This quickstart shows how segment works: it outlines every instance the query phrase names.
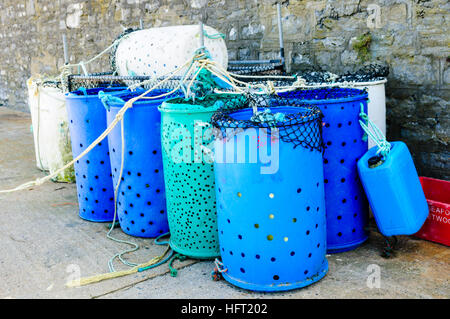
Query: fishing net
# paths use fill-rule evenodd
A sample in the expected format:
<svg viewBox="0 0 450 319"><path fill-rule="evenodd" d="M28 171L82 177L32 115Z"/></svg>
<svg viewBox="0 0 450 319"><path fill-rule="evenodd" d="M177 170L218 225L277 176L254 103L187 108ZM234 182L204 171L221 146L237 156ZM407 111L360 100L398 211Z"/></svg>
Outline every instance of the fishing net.
<svg viewBox="0 0 450 319"><path fill-rule="evenodd" d="M350 83L369 82L383 80L388 76L389 72L389 67L385 65L378 63L370 63L362 66L354 72L348 72L344 74L335 74L331 72L327 71L317 70L308 70L302 71L297 73L296 76L303 79L308 85L327 84L336 84L348 82Z"/></svg>
<svg viewBox="0 0 450 319"><path fill-rule="evenodd" d="M345 82L343 81L352 82L367 82L381 80L387 77L389 73L389 68L388 66L375 63L371 63L363 66L355 72L351 73L350 72L340 76L339 78L339 82Z"/></svg>
<svg viewBox="0 0 450 319"><path fill-rule="evenodd" d="M241 64L236 63L228 66L228 71L240 75L284 75L283 66L281 63L262 63L253 65L249 65Z"/></svg>
<svg viewBox="0 0 450 319"><path fill-rule="evenodd" d="M281 140L285 142L294 144L294 148L300 146L313 150L323 151L324 147L322 137L322 112L315 106L307 105L296 100L280 97L275 95L255 94L245 94L230 100L220 101L224 104L212 117L211 122L215 129L215 133L216 137L229 138L242 131L249 128L265 128L270 135L275 128ZM252 116L243 117L235 116L236 112L241 111L247 109L253 110ZM289 112L277 112L284 108L289 108Z"/></svg>
<svg viewBox="0 0 450 319"><path fill-rule="evenodd" d="M142 87L145 89L149 89L165 79L163 78L156 78L148 76L115 76L110 73L100 73L102 74L84 75L69 75L67 89L70 92L77 90L81 87L83 87L87 89L103 87ZM176 88L180 83L180 77L174 77L157 87L160 89L164 89L171 90Z"/></svg>

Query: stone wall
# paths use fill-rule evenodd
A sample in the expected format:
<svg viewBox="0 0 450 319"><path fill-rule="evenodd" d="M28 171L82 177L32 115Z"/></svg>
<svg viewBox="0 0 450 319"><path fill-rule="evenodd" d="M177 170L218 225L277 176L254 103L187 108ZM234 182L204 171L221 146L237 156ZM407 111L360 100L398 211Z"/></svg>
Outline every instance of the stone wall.
<svg viewBox="0 0 450 319"><path fill-rule="evenodd" d="M322 0L299 1L283 1L283 19L287 64L290 71L319 68L339 73L353 70L366 61L380 61L391 66L387 86L388 136L390 140L403 140L409 145L420 174L445 179L450 179L449 148L450 127L448 110L450 75L449 23L450 5L446 0ZM67 34L71 63L91 57L106 48L125 27L138 27L140 18L146 27L196 23L203 14L205 23L226 34L230 59L240 59L273 58L278 56L278 31L275 1L258 0L172 0L2 0L0 4L0 38L2 42L0 49L0 103L9 107L26 110L26 80L31 74L40 73L55 74L63 63L62 34ZM110 61L105 57L90 67L91 72L107 70ZM355 49L360 36L370 37L370 44L366 56L363 48ZM206 9L201 8L207 2Z"/></svg>

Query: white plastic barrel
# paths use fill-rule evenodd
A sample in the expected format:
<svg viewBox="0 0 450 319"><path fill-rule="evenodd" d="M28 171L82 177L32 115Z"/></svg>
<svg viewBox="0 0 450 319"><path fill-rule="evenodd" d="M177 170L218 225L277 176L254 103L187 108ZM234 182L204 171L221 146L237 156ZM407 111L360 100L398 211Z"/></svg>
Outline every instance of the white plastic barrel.
<svg viewBox="0 0 450 319"><path fill-rule="evenodd" d="M121 39L117 47L115 54L115 64L117 75L126 76L134 75L141 76L153 76L158 77L183 66L189 60L193 57L195 51L201 46L199 25L184 25L180 26L174 26L139 30L131 33ZM228 54L226 45L224 39L218 35L218 31L208 26L204 26L204 30L207 35L204 36L204 45L211 55L211 59L216 62L225 69L227 69L228 63ZM183 75L183 71L180 71L179 77Z"/></svg>
<svg viewBox="0 0 450 319"><path fill-rule="evenodd" d="M359 89L367 88L369 101L368 104L368 115L372 122L386 135L386 108L385 85L388 79L381 79L383 80L364 82L353 82L347 86ZM369 137L369 148L370 148L376 145ZM342 87L346 86L344 83Z"/></svg>
<svg viewBox="0 0 450 319"><path fill-rule="evenodd" d="M32 127L36 157L36 163L38 168L44 171L48 171L52 174L72 160L71 142L70 139L64 94L61 89L54 87L43 85L40 79L36 78L30 78L27 82L29 98L28 98L32 121ZM61 182L75 182L73 166L57 175L54 180Z"/></svg>

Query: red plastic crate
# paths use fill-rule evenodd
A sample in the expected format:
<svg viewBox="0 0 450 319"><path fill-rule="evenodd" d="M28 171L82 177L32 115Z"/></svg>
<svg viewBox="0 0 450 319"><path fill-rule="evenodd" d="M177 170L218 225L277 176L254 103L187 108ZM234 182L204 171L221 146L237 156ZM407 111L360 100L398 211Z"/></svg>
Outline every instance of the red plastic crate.
<svg viewBox="0 0 450 319"><path fill-rule="evenodd" d="M420 177L421 184L427 200L429 208L429 214L422 228L414 235L416 236L431 241L443 244L450 247L450 182L448 181L425 177Z"/></svg>

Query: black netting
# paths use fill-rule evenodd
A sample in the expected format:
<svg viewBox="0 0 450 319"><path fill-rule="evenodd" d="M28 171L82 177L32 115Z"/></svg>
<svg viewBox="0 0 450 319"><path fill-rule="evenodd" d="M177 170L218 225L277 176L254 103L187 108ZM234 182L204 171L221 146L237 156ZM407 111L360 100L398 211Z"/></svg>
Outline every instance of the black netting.
<svg viewBox="0 0 450 319"><path fill-rule="evenodd" d="M300 146L313 150L317 150L321 152L324 150L322 135L322 121L323 115L319 108L310 105L302 104L299 100L283 98L275 95L260 95L251 94L247 95L238 95L231 99L222 99L214 95L211 99L220 99L223 104L221 108L213 115L211 122L215 129L216 137L229 138L242 131L249 128L265 128L270 135L276 130L281 140L285 142L294 144L294 148Z"/></svg>
<svg viewBox="0 0 450 319"><path fill-rule="evenodd" d="M62 90L63 89L63 85L61 81L55 80L45 80L47 81L43 81L42 84L43 87L50 87L57 88Z"/></svg>
<svg viewBox="0 0 450 319"><path fill-rule="evenodd" d="M98 74L86 75L70 75L68 78L67 91L72 92L82 87L87 89L103 87L128 87L132 86L141 87L148 89L152 87L165 78L153 78L149 76L117 76L109 75L112 73L96 73ZM173 90L179 85L180 77L174 77L157 87L160 89Z"/></svg>
<svg viewBox="0 0 450 319"><path fill-rule="evenodd" d="M340 76L338 81L343 82L345 81L350 82L365 82L376 81L381 80L385 78L389 75L389 67L385 65L375 63L371 63L363 66L355 72L351 73L350 72Z"/></svg>
<svg viewBox="0 0 450 319"><path fill-rule="evenodd" d="M228 66L228 71L240 75L285 75L285 72L283 70L283 65L279 63L270 63L266 64L260 63L262 64L248 65L244 65L234 64Z"/></svg>
<svg viewBox="0 0 450 319"><path fill-rule="evenodd" d="M330 84L342 83L347 82L353 82L357 83L364 82L370 82L382 80L386 78L389 74L389 67L385 65L378 63L370 63L362 66L354 72L348 72L344 74L335 74L331 72L327 71L317 70L308 70L300 71L295 74L305 80L307 85Z"/></svg>

